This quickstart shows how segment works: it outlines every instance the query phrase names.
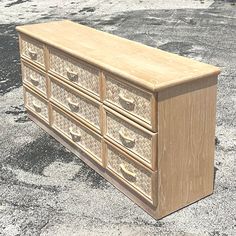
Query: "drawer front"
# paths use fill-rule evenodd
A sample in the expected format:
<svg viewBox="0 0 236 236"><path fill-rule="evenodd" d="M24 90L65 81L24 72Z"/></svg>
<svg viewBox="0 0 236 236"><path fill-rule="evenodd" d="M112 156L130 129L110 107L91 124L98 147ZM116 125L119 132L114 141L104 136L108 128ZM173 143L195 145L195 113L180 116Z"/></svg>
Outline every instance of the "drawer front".
<svg viewBox="0 0 236 236"><path fill-rule="evenodd" d="M24 62L22 62L22 78L24 83L40 92L41 93L45 96L47 96L47 81L46 76L44 73L34 69L34 68L28 65Z"/></svg>
<svg viewBox="0 0 236 236"><path fill-rule="evenodd" d="M88 152L94 156L100 163L102 163L101 148L101 137L90 130L81 124L77 122L70 116L59 109L53 106L52 107L52 127L56 129L58 131L64 136L65 136L72 142L87 152Z"/></svg>
<svg viewBox="0 0 236 236"><path fill-rule="evenodd" d="M44 61L44 51L43 44L39 42L29 38L22 37L21 40L21 55L26 58L43 66L44 66L45 62Z"/></svg>
<svg viewBox="0 0 236 236"><path fill-rule="evenodd" d="M99 96L99 85L100 81L99 76L99 70L85 63L71 57L57 50L54 50L50 49L49 54L49 70L59 75L68 81L72 82L71 83L76 85L97 96Z"/></svg>
<svg viewBox="0 0 236 236"><path fill-rule="evenodd" d="M36 115L40 117L46 121L48 124L49 122L48 107L48 103L42 98L41 97L30 90L28 88L24 87L25 106L25 107L31 111Z"/></svg>
<svg viewBox="0 0 236 236"><path fill-rule="evenodd" d="M51 99L72 113L90 124L95 127L95 128L100 130L100 108L99 103L89 99L77 91L76 91L71 87L60 81L53 79L50 76L51 86Z"/></svg>
<svg viewBox="0 0 236 236"><path fill-rule="evenodd" d="M106 86L105 90L106 90L105 100L120 108L126 112L127 112L137 117L137 118L142 120L150 125L151 125L151 121L152 111L151 112L152 106L151 101L152 97L153 96L149 93L132 86L122 83L118 80L112 77L111 75L105 74Z"/></svg>
<svg viewBox="0 0 236 236"><path fill-rule="evenodd" d="M128 156L127 156L119 150L109 144L106 144L106 154L107 168L117 175L129 185L139 192L140 192L150 199L150 200L153 199L152 194L153 178L152 176L154 172L151 171L139 164L133 160Z"/></svg>
<svg viewBox="0 0 236 236"><path fill-rule="evenodd" d="M107 136L112 139L119 144L124 148L134 153L144 160L149 166L153 162L152 159L152 152L155 134L152 135L149 131L145 132L143 128L139 126L135 126L131 123L128 123L125 119L124 121L125 118L121 116L117 113L112 113L107 110L105 110L106 115L106 136Z"/></svg>

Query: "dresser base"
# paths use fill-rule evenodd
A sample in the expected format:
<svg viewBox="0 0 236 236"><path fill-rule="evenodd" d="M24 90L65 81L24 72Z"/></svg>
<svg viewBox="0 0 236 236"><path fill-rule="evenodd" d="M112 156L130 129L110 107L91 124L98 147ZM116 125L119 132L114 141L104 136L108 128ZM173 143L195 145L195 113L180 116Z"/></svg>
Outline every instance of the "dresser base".
<svg viewBox="0 0 236 236"><path fill-rule="evenodd" d="M149 214L155 219L157 220L161 219L166 216L176 211L169 212L168 214L159 214L158 210L158 206L154 208L149 202L145 203L145 199L140 199L140 196L137 196L137 195L134 191L123 184L119 179L114 176L108 171L99 165L90 157L85 153L77 148L71 143L64 139L61 135L56 133L49 125L44 122L39 120L31 111L27 110L28 116L33 122L45 131L66 148L76 155L81 160L85 163L100 175L104 178L116 188L135 203ZM212 194L214 192L212 192L204 196L201 197L203 198L197 199L184 206L179 209L175 210L177 211L179 210Z"/></svg>
<svg viewBox="0 0 236 236"><path fill-rule="evenodd" d="M156 215L156 208L152 208L154 207L149 203L145 203L145 199L141 199L141 197L136 194L132 189L125 186L124 185L121 181L109 172L99 165L90 157L82 151L81 151L72 144L66 140L59 134L56 133L49 125L44 122L39 120L31 111L27 110L28 116L33 122L45 131L65 147L77 156L78 156L80 160L81 160L89 166L100 175L134 202L143 209L155 219L159 219Z"/></svg>

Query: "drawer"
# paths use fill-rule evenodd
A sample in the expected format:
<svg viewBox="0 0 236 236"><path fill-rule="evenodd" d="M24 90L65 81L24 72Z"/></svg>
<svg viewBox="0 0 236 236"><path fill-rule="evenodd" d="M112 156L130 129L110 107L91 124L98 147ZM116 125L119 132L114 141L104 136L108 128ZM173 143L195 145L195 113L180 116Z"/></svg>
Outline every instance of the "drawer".
<svg viewBox="0 0 236 236"><path fill-rule="evenodd" d="M32 66L23 61L21 62L22 68L22 77L23 83L27 84L29 86L34 89L38 92L45 96L47 96L47 80L46 75L43 71L36 69Z"/></svg>
<svg viewBox="0 0 236 236"><path fill-rule="evenodd" d="M77 121L69 115L64 112L60 109L53 105L51 107L52 120L52 124L51 122L52 127L78 147L85 152L94 159L101 164L102 162L102 138L94 132L83 125L82 124L82 123Z"/></svg>
<svg viewBox="0 0 236 236"><path fill-rule="evenodd" d="M29 38L25 36L21 36L21 56L33 62L34 63L38 64L41 66L45 67L44 51L44 47L42 43L31 38Z"/></svg>
<svg viewBox="0 0 236 236"><path fill-rule="evenodd" d="M82 93L70 86L57 79L50 76L49 75L50 81L50 99L58 105L62 107L72 114L73 115L77 116L79 118L88 125L97 130L100 131L100 103L94 99L91 98Z"/></svg>
<svg viewBox="0 0 236 236"><path fill-rule="evenodd" d="M74 85L96 97L100 97L100 75L99 70L94 67L93 67L86 63L72 57L58 50L49 48L49 71L58 75L64 79L72 85Z"/></svg>
<svg viewBox="0 0 236 236"><path fill-rule="evenodd" d="M118 78L106 73L104 74L105 80L105 103L108 105L113 105L112 107L122 113L126 115L131 115L130 118L135 119L135 121L148 128L156 131L155 122L155 118L152 118L155 112L156 103L155 98L152 93L147 92L129 84L123 82Z"/></svg>
<svg viewBox="0 0 236 236"><path fill-rule="evenodd" d="M124 182L134 189L135 191L139 193L147 199L154 205L156 204L156 197L153 193L156 185L157 187L157 174L138 162L134 159L126 154L121 150L117 149L115 146L110 144L107 141L105 145L106 157L106 168L109 170Z"/></svg>
<svg viewBox="0 0 236 236"><path fill-rule="evenodd" d="M37 94L28 88L24 86L24 93L25 107L39 117L48 123L49 123L48 103L47 101Z"/></svg>
<svg viewBox="0 0 236 236"><path fill-rule="evenodd" d="M157 137L157 133L153 133L139 125L131 121L125 117L105 106L104 112L105 122L106 122L105 127L105 137L111 141L117 144L123 149L133 155L139 160L148 166L155 170L156 169Z"/></svg>

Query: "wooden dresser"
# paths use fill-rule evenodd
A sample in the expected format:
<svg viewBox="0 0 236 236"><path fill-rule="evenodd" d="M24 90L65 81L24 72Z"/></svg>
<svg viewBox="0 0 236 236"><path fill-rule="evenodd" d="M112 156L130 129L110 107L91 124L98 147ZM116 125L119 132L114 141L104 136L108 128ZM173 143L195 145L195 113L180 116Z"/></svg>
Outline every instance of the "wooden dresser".
<svg viewBox="0 0 236 236"><path fill-rule="evenodd" d="M69 21L68 20L21 26L15 27L19 33L25 106L31 119L126 195L157 220L208 195L213 192L214 167L214 146L217 76L221 71L216 67L153 48Z"/></svg>

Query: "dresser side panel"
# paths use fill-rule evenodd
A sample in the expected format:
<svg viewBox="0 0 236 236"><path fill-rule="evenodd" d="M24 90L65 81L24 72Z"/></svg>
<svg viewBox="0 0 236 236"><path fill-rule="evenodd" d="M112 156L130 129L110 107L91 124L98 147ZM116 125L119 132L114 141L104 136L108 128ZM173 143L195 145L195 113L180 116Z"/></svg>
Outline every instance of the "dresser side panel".
<svg viewBox="0 0 236 236"><path fill-rule="evenodd" d="M159 219L173 212L212 193L213 191L214 167L214 152L215 146L214 142L215 132L217 77L209 77L209 78L195 81L169 88L158 93L158 186L158 208L156 214Z"/></svg>

